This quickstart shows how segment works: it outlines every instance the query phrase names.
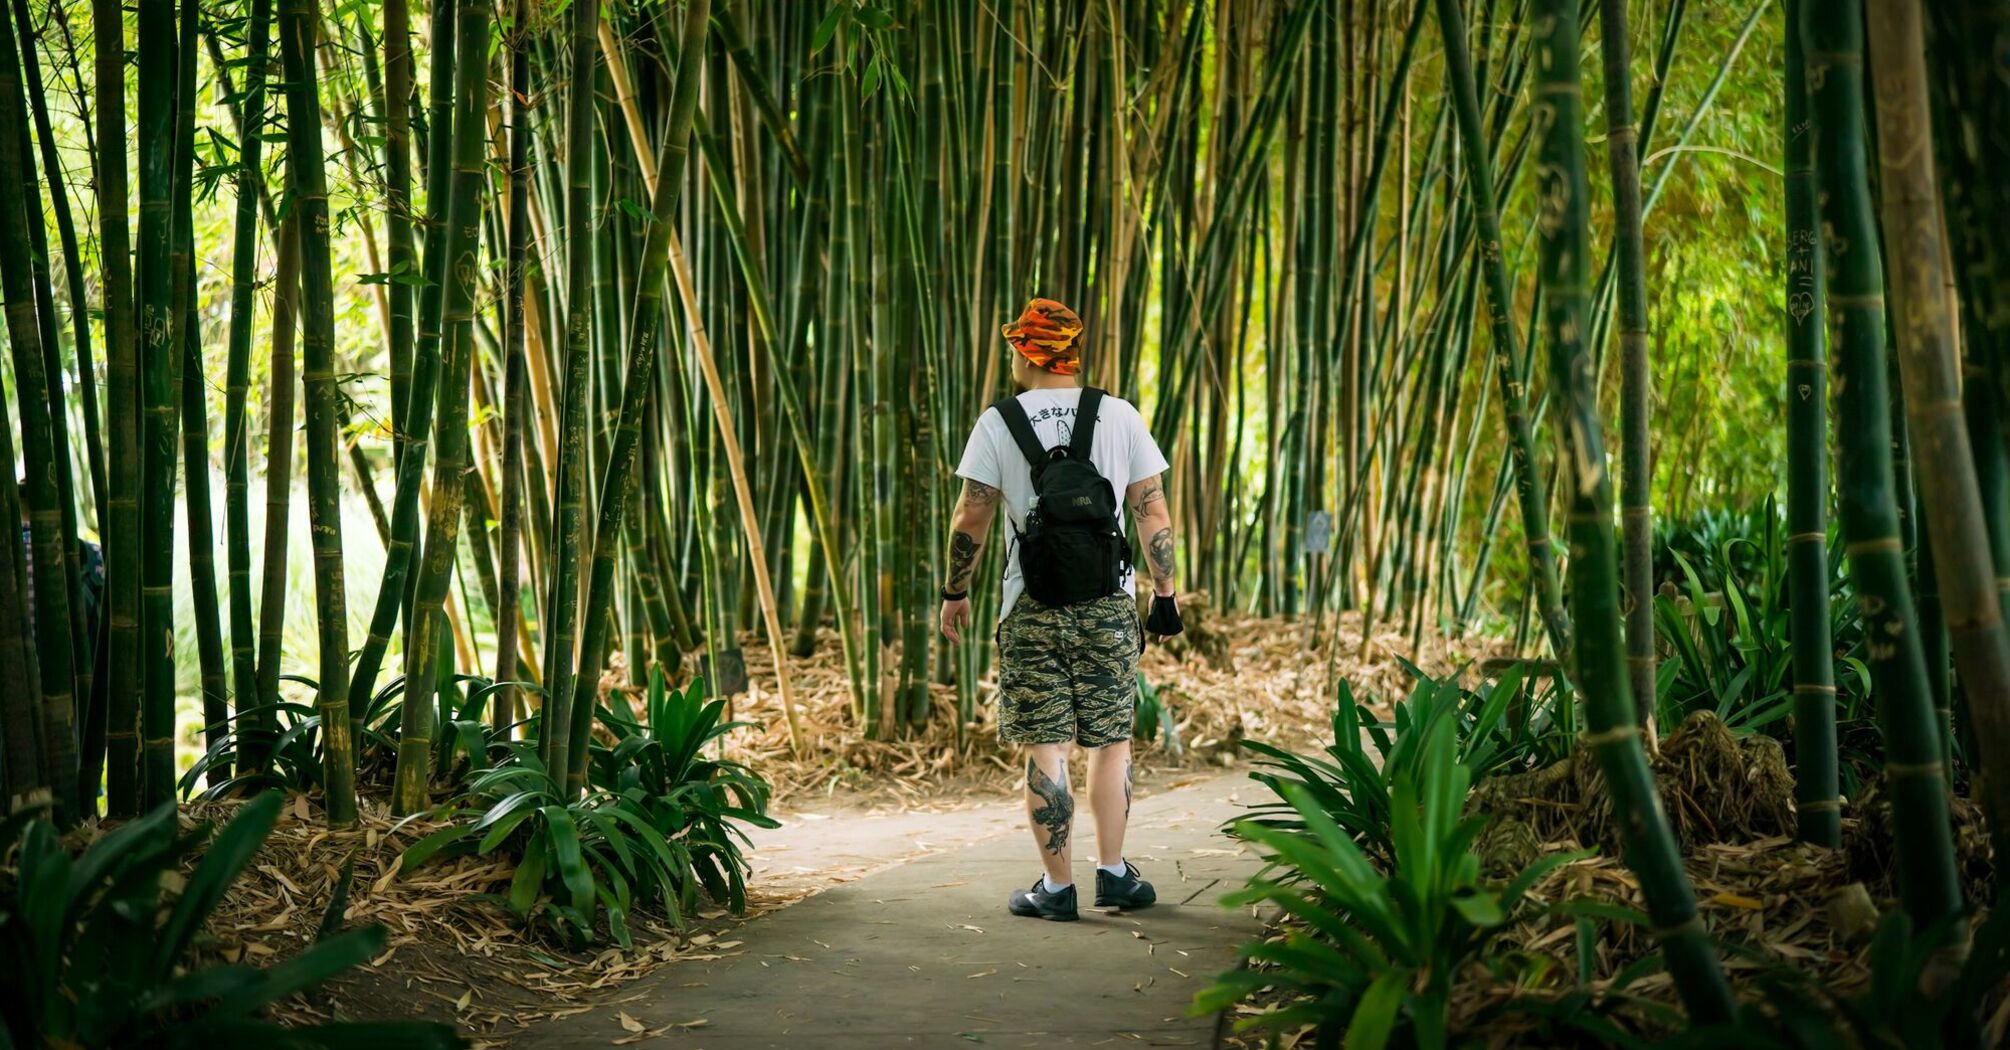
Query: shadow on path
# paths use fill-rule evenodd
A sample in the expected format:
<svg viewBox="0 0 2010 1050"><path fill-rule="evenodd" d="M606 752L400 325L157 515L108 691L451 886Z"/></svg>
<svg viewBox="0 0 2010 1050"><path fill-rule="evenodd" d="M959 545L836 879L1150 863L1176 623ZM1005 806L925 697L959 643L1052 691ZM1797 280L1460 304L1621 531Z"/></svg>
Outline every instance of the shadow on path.
<svg viewBox="0 0 2010 1050"><path fill-rule="evenodd" d="M623 1003L535 1026L511 1040L519 1048L585 1048L615 1044L729 1050L767 1048L1210 1046L1215 1020L1185 1015L1193 994L1236 960L1235 947L1259 928L1251 913L1224 910L1217 900L1255 869L1257 861L1216 830L1242 808L1235 796L1255 788L1237 772L1158 792L1136 802L1126 852L1158 887L1160 905L1130 914L1093 909L1093 833L1084 804L1077 830L1076 871L1084 905L1081 922L1058 923L1012 917L1003 907L1009 889L1032 883L1040 870L1018 808L985 807L988 829L959 813L950 834L934 837L961 844L867 875L733 930L736 955L673 964L627 989Z"/></svg>

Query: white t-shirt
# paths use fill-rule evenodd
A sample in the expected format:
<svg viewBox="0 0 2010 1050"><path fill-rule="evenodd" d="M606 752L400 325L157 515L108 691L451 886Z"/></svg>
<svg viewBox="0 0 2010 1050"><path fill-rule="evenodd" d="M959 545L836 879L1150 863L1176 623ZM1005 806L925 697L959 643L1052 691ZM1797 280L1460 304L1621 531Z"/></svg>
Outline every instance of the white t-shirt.
<svg viewBox="0 0 2010 1050"><path fill-rule="evenodd" d="M1127 516L1121 508L1128 485L1164 473L1169 467L1136 408L1123 399L1106 395L1101 402L1090 457L1097 470L1113 484L1120 509L1117 515L1119 530L1128 530ZM956 473L960 477L1000 489L1012 529L1021 531L1035 498L1030 465L996 409L987 408L972 431ZM1043 445L1050 449L1070 440L1082 390L1078 388L1045 388L1025 391L1017 395ZM1002 590L1001 618L1010 612L1025 587L1013 532L1007 531L1006 569ZM1127 571L1122 581L1125 592L1134 593L1134 573Z"/></svg>

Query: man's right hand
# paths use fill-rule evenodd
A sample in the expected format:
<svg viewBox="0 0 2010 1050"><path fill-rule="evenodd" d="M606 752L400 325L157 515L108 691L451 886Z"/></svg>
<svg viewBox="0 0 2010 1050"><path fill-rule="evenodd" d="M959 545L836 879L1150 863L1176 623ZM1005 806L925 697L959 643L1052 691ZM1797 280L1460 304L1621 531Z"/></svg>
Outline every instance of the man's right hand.
<svg viewBox="0 0 2010 1050"><path fill-rule="evenodd" d="M963 641L962 630L970 625L972 617L970 600L966 598L942 601L940 615L940 629L942 634L951 641L958 643Z"/></svg>

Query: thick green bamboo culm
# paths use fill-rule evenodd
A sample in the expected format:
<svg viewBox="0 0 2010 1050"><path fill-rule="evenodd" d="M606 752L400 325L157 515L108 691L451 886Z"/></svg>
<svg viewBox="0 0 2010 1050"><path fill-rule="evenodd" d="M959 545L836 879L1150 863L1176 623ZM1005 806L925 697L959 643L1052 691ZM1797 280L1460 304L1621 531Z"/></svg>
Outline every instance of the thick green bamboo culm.
<svg viewBox="0 0 2010 1050"><path fill-rule="evenodd" d="M138 355L134 331L128 202L125 66L123 48L96 47L94 75L98 165L101 283L107 368L107 414L109 494L106 515L107 720L104 766L108 817L131 817L142 812L139 725L140 712L139 627L140 580ZM125 40L125 25L120 0L93 0L92 28L97 41ZM86 779L95 783L90 760L83 763Z"/></svg>
<svg viewBox="0 0 2010 1050"><path fill-rule="evenodd" d="M258 643L255 699L262 709L278 703L281 651L286 604L286 570L291 502L296 378L295 353L301 262L301 242L298 216L289 213L277 232L269 374L271 378L265 497L266 514L258 618ZM260 723L268 732L277 726L276 712L261 714ZM254 735L253 742L259 749L269 746L270 741Z"/></svg>
<svg viewBox="0 0 2010 1050"><path fill-rule="evenodd" d="M416 344L405 386L393 504L385 560L366 636L356 659L348 693L362 704L370 702L389 642L410 601L415 580L412 567L419 544L419 503L427 458L433 442L433 416L437 407L436 387L441 364L443 294L446 274L452 156L454 37L457 7L454 0L443 0L432 8L431 117L427 175L427 236L423 256L423 288L417 320ZM352 712L352 744L361 740L360 711Z"/></svg>
<svg viewBox="0 0 2010 1050"><path fill-rule="evenodd" d="M1732 996L1661 805L1629 692L1620 627L1618 562L1612 518L1612 492L1589 352L1589 189L1585 169L1582 89L1579 77L1577 0L1537 0L1532 5L1532 44L1538 52L1532 133L1536 134L1543 318L1550 349L1550 383L1563 485L1568 497L1571 595L1577 634L1572 655L1574 679L1583 701L1587 734L1581 743L1597 757L1620 825L1625 861L1637 876L1672 978L1694 1023L1727 1022L1735 1011Z"/></svg>
<svg viewBox="0 0 2010 1050"><path fill-rule="evenodd" d="M29 221L22 195L15 192L0 202L0 298L4 298L7 333L12 353L27 483L24 489L33 555L22 583L32 582L33 605L21 627L33 626L35 672L39 674L39 695L32 686L7 702L26 706L40 703L41 761L33 764L35 782L53 795L59 821L66 824L79 818L78 755L75 722L68 546L56 482L55 441L42 339L32 281ZM0 16L0 180L11 186L27 185L27 113L11 21ZM18 531L8 537L15 557L20 555ZM0 426L12 427L0 412ZM11 438L7 452L12 463Z"/></svg>
<svg viewBox="0 0 2010 1050"><path fill-rule="evenodd" d="M1625 638L1630 687L1640 725L1651 725L1656 693L1651 530L1650 381L1646 279L1637 128L1633 120L1626 12L1627 0L1601 0L1601 38L1608 152L1614 203L1614 249L1617 257L1619 337L1621 380L1621 519L1623 535L1622 586L1626 616Z"/></svg>
<svg viewBox="0 0 2010 1050"><path fill-rule="evenodd" d="M280 0L281 59L286 82L289 186L298 223L301 262L302 374L305 395L309 517L313 551L319 664L317 707L321 715L326 815L331 826L346 827L356 821L355 755L351 737L347 625L340 504L339 403L334 357L333 283L329 241L330 229L317 81L312 72L315 15L309 0Z"/></svg>
<svg viewBox="0 0 2010 1050"><path fill-rule="evenodd" d="M190 609L197 642L198 682L206 746L220 746L228 730L229 706L216 568L208 447L207 385L204 377L194 234L194 151L196 122L198 5L191 0L182 4L177 59L175 162L172 187L171 322L177 332L172 390L182 461L186 464L181 499L186 512ZM222 783L228 771L217 767L209 772L210 783Z"/></svg>
<svg viewBox="0 0 2010 1050"><path fill-rule="evenodd" d="M585 483L589 364L592 336L591 284L596 205L591 183L594 151L594 103L599 57L598 5L578 4L573 7L571 25L571 72L567 89L564 229L566 233L566 317L554 503L551 578L545 622L544 679L546 695L540 720L540 750L554 783L569 781L579 609L579 570L585 535Z"/></svg>
<svg viewBox="0 0 2010 1050"><path fill-rule="evenodd" d="M29 0L16 0L13 7L18 37L30 44L22 49L24 82L48 188L50 209L57 227L59 248L63 256L64 289L71 314L76 374L83 378L97 375L92 353L93 340L84 279L82 253L37 51ZM51 383L52 397L74 392L79 398L84 436L84 452L91 485L92 506L101 517L105 511L108 493L97 382L78 382L66 391L60 383ZM45 353L60 360L61 347L54 341L45 340ZM89 636L96 637L98 624L85 624ZM51 374L60 379L60 362ZM42 225L31 222L31 230L40 231ZM80 686L88 672L79 671ZM53 311L46 324L55 326ZM95 780L88 794L96 796ZM71 522L77 518L72 507Z"/></svg>
<svg viewBox="0 0 2010 1050"><path fill-rule="evenodd" d="M1922 13L1918 4L1870 0L1867 13L1876 109L1882 232L1887 250L1905 262L1887 271L1914 473L1942 609L1979 753L1970 758L1977 767L1977 785L1999 846L2010 847L2010 685L2010 645L1963 402L1954 303L1933 146Z"/></svg>
<svg viewBox="0 0 2010 1050"><path fill-rule="evenodd" d="M655 169L651 213L635 281L635 301L630 313L627 362L621 387L620 413L599 491L600 503L592 547L593 557L581 627L580 659L569 714L571 720L564 782L568 791L577 795L586 785L586 752L597 703L599 671L607 649L614 568L628 488L632 476L659 335L663 294L677 204L683 186L689 139L704 62L710 0L688 0L682 29L675 87Z"/></svg>
<svg viewBox="0 0 2010 1050"><path fill-rule="evenodd" d="M42 773L43 746L31 667L32 649L27 636L26 597L13 557L0 557L0 689L7 690L0 698L0 758L4 758L5 792L9 811L49 801L51 795ZM4 405L0 405L0 415L4 415Z"/></svg>
<svg viewBox="0 0 2010 1050"><path fill-rule="evenodd" d="M1479 103L1470 60L1461 0L1436 0L1452 102L1466 163L1466 180L1471 207L1478 223L1479 259L1486 295L1486 310L1500 398L1537 607L1553 652L1566 660L1572 648L1571 620L1564 610L1555 556L1548 525L1548 504L1535 454L1522 377L1525 372L1514 329L1512 287L1507 274L1487 142L1481 127Z"/></svg>
<svg viewBox="0 0 2010 1050"><path fill-rule="evenodd" d="M486 175L488 3L484 0L461 0L456 19L458 64L456 68L450 200L445 234L445 284L442 308L444 360L428 528L405 639L405 699L401 716L393 806L397 813L415 813L429 805L433 735L437 730L432 686L448 668L439 667L445 622L444 605L459 543L465 472L471 468L468 447L469 372L474 354L474 309Z"/></svg>
<svg viewBox="0 0 2010 1050"><path fill-rule="evenodd" d="M524 416L529 409L528 366L526 359L526 272L530 235L529 115L531 30L527 23L530 13L529 0L516 0L510 34L511 69L506 267L506 329L503 349L505 378L502 477L500 481L498 599L495 614L497 644L493 680L499 683L514 682L519 676L517 633L520 613L521 541L523 508ZM514 719L516 688L504 684L492 699L491 726L507 726Z"/></svg>
<svg viewBox="0 0 2010 1050"><path fill-rule="evenodd" d="M410 16L409 0L385 0L383 7L383 127L385 159L385 202L390 282L387 288L387 356L389 360L394 466L401 465L410 436L406 417L412 403L410 393L414 360L415 295L411 277L420 265L413 242L410 100L414 75L409 26ZM435 38L436 46L450 48L452 42Z"/></svg>
<svg viewBox="0 0 2010 1050"><path fill-rule="evenodd" d="M1785 390L1788 437L1786 545L1790 588L1790 638L1792 642L1797 833L1801 840L1833 849L1841 845L1841 814L1836 736L1836 701L1828 579L1827 517L1830 494L1827 422L1827 361L1823 327L1825 300L1802 36L1798 29L1801 0L1787 0L1785 56L1785 167L1787 359Z"/></svg>
<svg viewBox="0 0 2010 1050"><path fill-rule="evenodd" d="M1859 0L1804 5L1801 15L1823 245L1828 334L1836 378L1838 512L1852 584L1864 623L1866 650L1886 752L1884 771L1892 802L1892 827L1903 904L1919 930L1941 922L1962 906L1949 824L1939 722L1927 689L1927 674L1899 530L1893 480L1885 337L1885 284L1871 202L1864 116L1864 43Z"/></svg>
<svg viewBox="0 0 2010 1050"><path fill-rule="evenodd" d="M255 320L260 192L264 175L262 165L265 92L271 22L271 0L251 0L247 30L249 57L243 81L242 133L236 184L235 221L232 246L232 289L227 353L224 451L226 496L225 531L227 556L232 684L240 729L266 728L277 724L263 712L256 680L256 651L251 574L249 506L250 452L247 413L250 384L250 359ZM256 758L262 743L255 732L244 737L252 745L246 761Z"/></svg>
<svg viewBox="0 0 2010 1050"><path fill-rule="evenodd" d="M29 276L37 315L51 442L52 480L57 504L73 670L73 707L63 715L74 729L68 743L75 757L51 763L68 766L67 784L54 785L57 798L76 802L58 814L96 814L97 780L83 786L83 734L92 724L93 697L102 697L94 651L99 623L87 608L78 554L84 503L79 489L69 413L74 393L83 421L82 469L87 473L94 506L102 507L104 476L89 333L89 312L84 305L80 243L70 213L67 191L35 42L38 38L26 0L12 5L17 39L21 40L21 85L25 93L21 149L25 213L29 218L43 215L45 181L63 260L64 288L71 315L76 384L65 377L63 327L59 315L52 253L45 221L27 221ZM28 136L31 128L41 147L38 173L35 144Z"/></svg>
<svg viewBox="0 0 2010 1050"><path fill-rule="evenodd" d="M177 32L173 0L141 0L137 17L137 137L139 144L139 222L135 256L140 375L140 486L141 547L140 655L144 804L149 807L174 798L173 728L175 708L175 656L173 644L173 525L177 424L173 381L181 335L173 310L174 291L172 191L178 70L176 58Z"/></svg>

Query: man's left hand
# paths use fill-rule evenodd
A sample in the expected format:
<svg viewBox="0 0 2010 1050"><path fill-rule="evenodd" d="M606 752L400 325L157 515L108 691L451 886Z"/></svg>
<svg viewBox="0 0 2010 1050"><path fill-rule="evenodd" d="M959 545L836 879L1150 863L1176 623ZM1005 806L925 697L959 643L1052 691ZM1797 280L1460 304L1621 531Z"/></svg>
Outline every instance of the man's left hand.
<svg viewBox="0 0 2010 1050"><path fill-rule="evenodd" d="M940 629L942 634L951 641L958 643L963 641L962 630L970 625L972 617L970 600L966 598L943 601L940 613Z"/></svg>
<svg viewBox="0 0 2010 1050"><path fill-rule="evenodd" d="M1182 633L1183 625L1174 594L1155 594L1144 626L1146 631L1162 644L1172 637Z"/></svg>

